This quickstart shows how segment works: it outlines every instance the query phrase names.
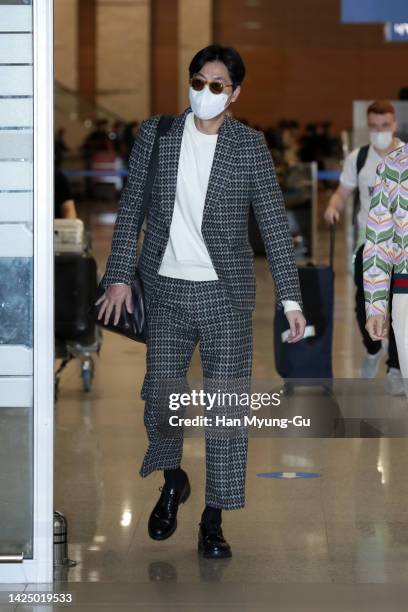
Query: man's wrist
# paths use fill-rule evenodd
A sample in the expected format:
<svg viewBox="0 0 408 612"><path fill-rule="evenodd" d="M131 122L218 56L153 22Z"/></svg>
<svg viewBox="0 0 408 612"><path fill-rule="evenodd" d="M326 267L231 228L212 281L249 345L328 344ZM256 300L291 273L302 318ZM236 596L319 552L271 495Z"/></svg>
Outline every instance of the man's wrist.
<svg viewBox="0 0 408 612"><path fill-rule="evenodd" d="M330 210L337 213L341 213L343 209L341 203L333 202L335 203L330 204L329 207Z"/></svg>
<svg viewBox="0 0 408 612"><path fill-rule="evenodd" d="M293 300L282 300L282 305L284 309L284 313L287 314L288 312L295 311L302 311L301 307L298 302L297 302Z"/></svg>
<svg viewBox="0 0 408 612"><path fill-rule="evenodd" d="M378 303L375 307L371 304L366 305L366 319L368 319L371 317L376 317L380 316L386 319L388 315L387 314L387 310L386 305L382 308Z"/></svg>

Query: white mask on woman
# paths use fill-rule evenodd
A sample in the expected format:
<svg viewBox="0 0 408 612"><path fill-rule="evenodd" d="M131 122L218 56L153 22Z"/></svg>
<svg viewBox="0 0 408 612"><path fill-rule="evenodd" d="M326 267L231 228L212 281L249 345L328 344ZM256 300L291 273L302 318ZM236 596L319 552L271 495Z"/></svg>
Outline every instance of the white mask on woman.
<svg viewBox="0 0 408 612"><path fill-rule="evenodd" d="M393 139L393 132L389 131L380 132L376 131L370 131L370 141L373 146L380 150L384 150L388 148L391 144Z"/></svg>
<svg viewBox="0 0 408 612"><path fill-rule="evenodd" d="M190 87L189 90L189 95L190 105L194 114L200 119L205 120L211 119L215 117L225 110L225 106L229 95L223 93L217 94L212 93L206 85L201 91L197 91Z"/></svg>

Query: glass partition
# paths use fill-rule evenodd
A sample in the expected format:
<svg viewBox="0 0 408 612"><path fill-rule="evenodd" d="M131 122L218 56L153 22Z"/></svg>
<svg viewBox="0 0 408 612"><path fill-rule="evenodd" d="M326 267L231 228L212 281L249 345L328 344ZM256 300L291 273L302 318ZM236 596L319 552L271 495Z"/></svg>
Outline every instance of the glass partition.
<svg viewBox="0 0 408 612"><path fill-rule="evenodd" d="M9 555L29 559L33 557L33 187L33 18L31 2L20 0L0 0L0 254L0 518L0 557Z"/></svg>

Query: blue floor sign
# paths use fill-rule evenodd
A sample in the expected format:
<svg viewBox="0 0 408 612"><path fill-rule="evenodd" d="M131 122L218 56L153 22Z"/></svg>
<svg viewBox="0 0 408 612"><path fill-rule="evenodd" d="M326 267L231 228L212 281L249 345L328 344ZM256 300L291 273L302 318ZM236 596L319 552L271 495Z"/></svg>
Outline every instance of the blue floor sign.
<svg viewBox="0 0 408 612"><path fill-rule="evenodd" d="M297 479L301 478L304 479L317 478L321 476L321 474L313 472L284 471L279 471L275 472L271 472L259 473L256 475L261 478L289 479Z"/></svg>

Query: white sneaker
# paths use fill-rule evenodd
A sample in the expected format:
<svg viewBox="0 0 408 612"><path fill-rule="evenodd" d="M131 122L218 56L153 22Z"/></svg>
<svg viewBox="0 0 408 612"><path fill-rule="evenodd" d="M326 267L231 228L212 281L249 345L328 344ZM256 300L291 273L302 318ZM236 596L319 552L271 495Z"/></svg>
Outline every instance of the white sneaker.
<svg viewBox="0 0 408 612"><path fill-rule="evenodd" d="M388 393L394 396L401 396L405 395L405 390L401 373L400 369L394 368L390 368L387 374L386 381L386 389Z"/></svg>
<svg viewBox="0 0 408 612"><path fill-rule="evenodd" d="M381 348L376 354L372 355L368 353L365 355L360 372L360 377L364 379L371 379L375 378L378 372L379 367L381 359L384 354L384 350Z"/></svg>

